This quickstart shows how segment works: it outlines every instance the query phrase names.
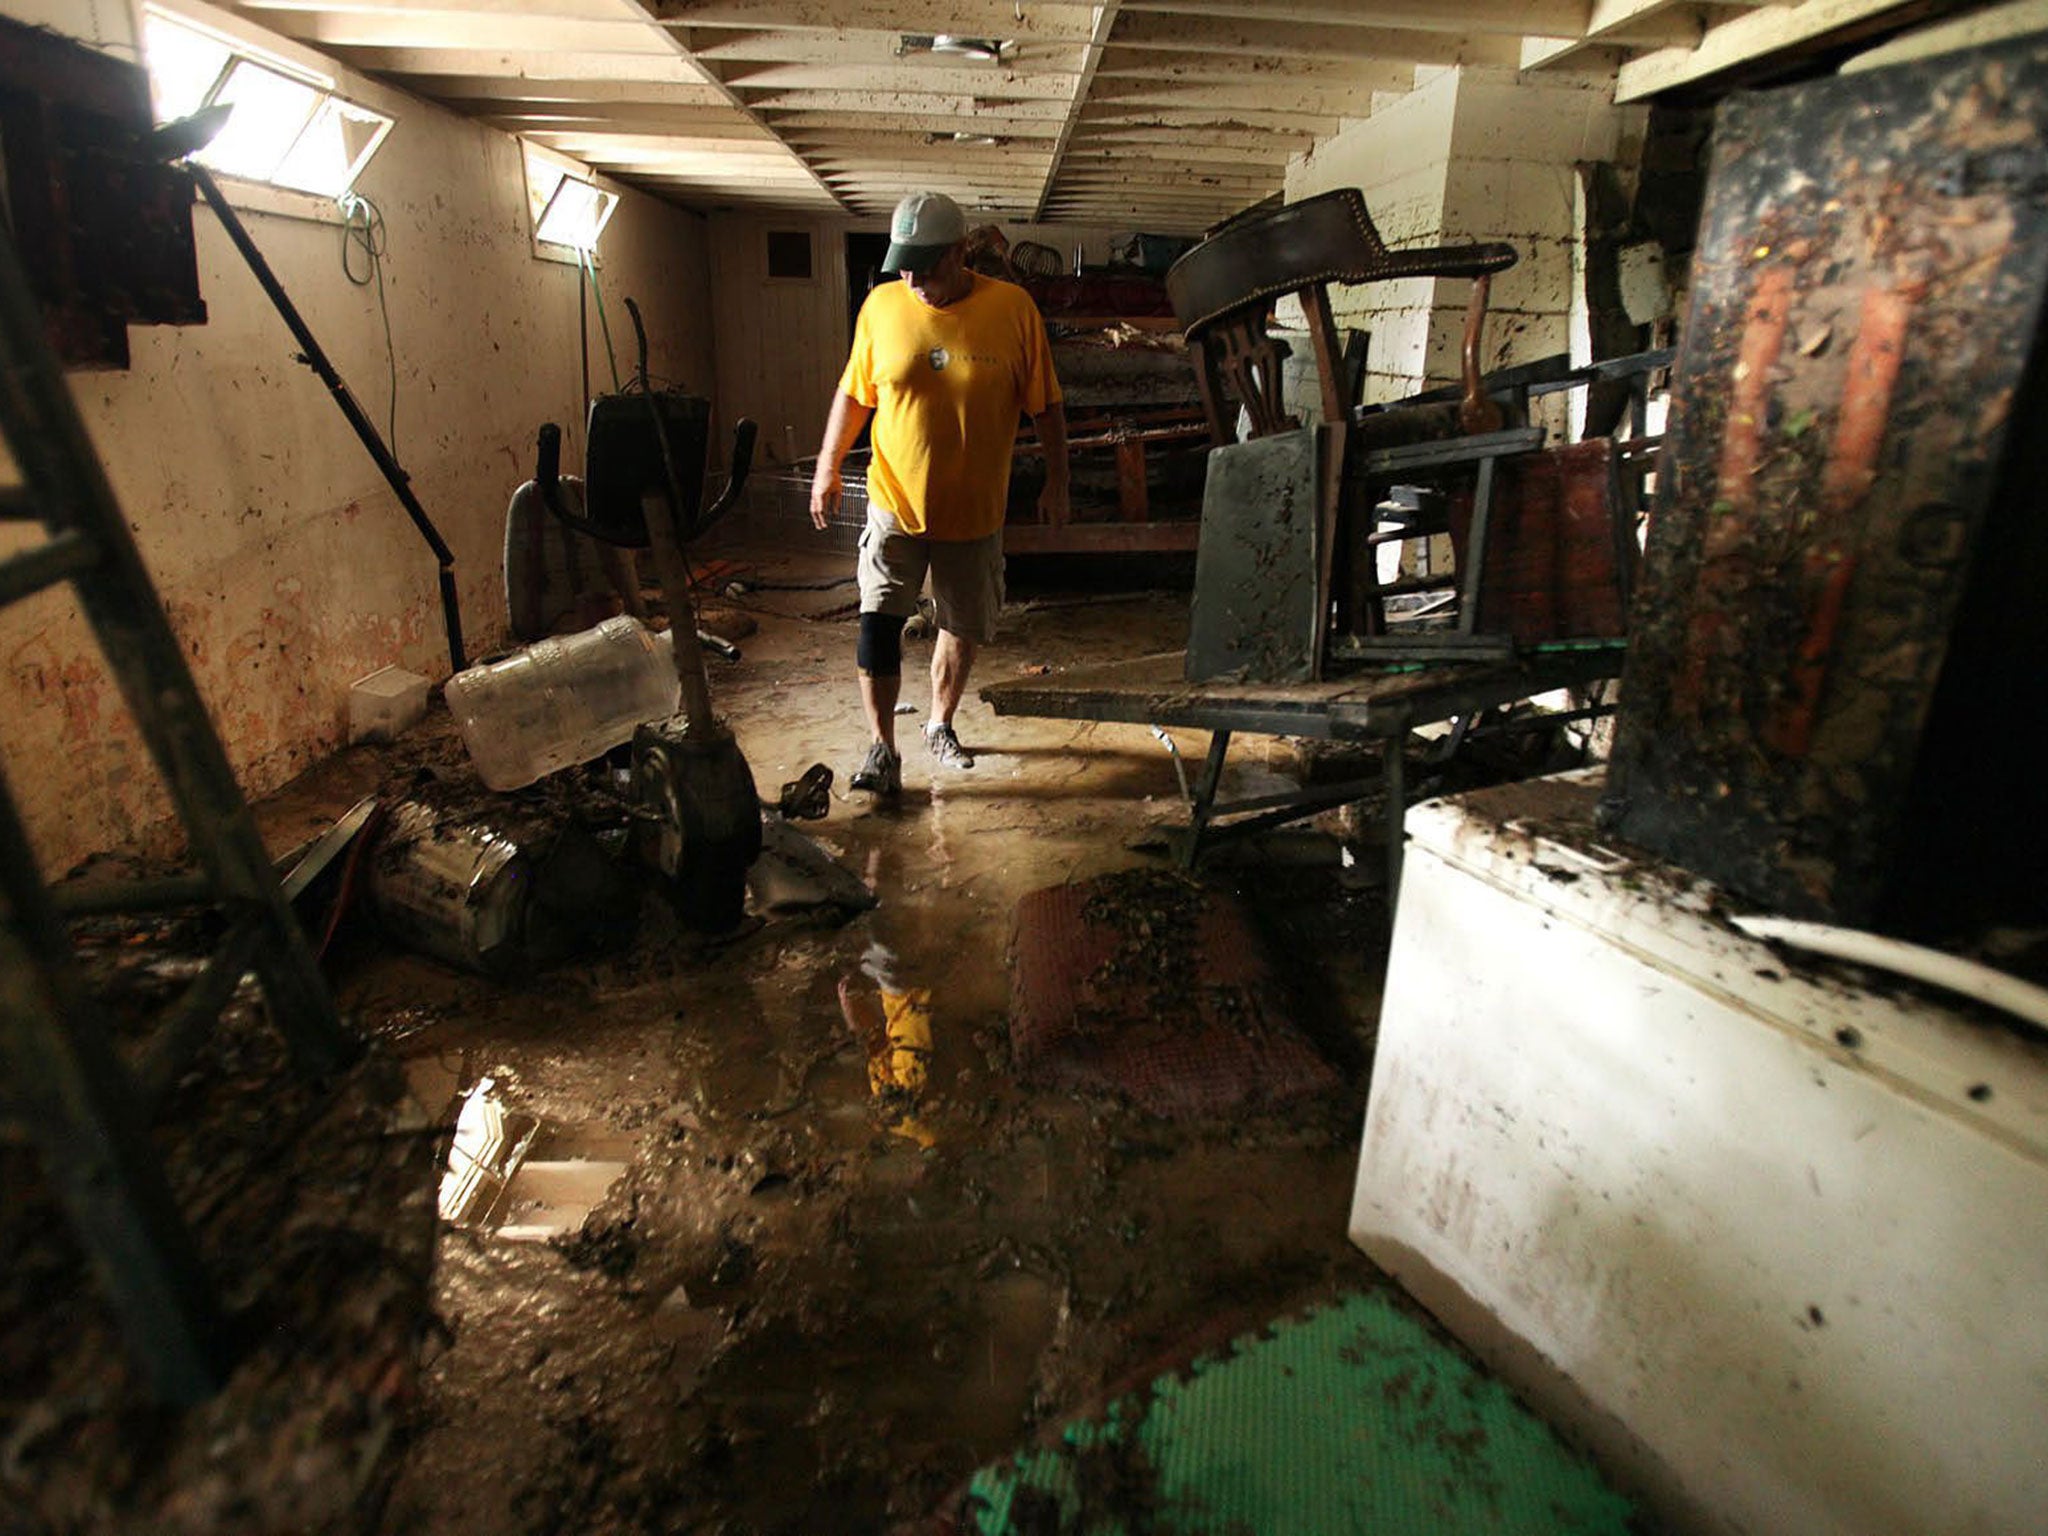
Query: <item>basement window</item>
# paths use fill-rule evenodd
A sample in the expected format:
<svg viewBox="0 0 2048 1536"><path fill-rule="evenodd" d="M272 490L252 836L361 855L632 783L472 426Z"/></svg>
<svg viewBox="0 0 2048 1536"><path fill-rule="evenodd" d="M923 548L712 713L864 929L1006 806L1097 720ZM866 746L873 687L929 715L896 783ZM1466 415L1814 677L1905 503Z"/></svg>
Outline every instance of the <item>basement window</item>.
<svg viewBox="0 0 2048 1536"><path fill-rule="evenodd" d="M347 194L394 124L391 118L336 95L334 79L195 21L151 6L143 11L143 48L158 122L170 122L219 104L233 108L223 127L191 157L219 175L336 200Z"/></svg>
<svg viewBox="0 0 2048 1536"><path fill-rule="evenodd" d="M549 259L579 261L595 252L600 236L618 203L618 194L599 187L588 168L528 143L522 147L535 254Z"/></svg>
<svg viewBox="0 0 2048 1536"><path fill-rule="evenodd" d="M766 255L767 275L770 279L808 281L813 278L812 241L808 231L771 231L766 232Z"/></svg>

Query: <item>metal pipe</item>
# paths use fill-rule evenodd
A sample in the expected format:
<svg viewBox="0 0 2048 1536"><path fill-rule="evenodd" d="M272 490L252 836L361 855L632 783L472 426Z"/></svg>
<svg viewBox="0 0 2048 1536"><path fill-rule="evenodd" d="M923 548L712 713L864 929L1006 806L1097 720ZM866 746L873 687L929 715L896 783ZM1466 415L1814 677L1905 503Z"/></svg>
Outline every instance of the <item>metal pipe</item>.
<svg viewBox="0 0 2048 1536"><path fill-rule="evenodd" d="M455 557L411 489L408 478L375 426L349 391L243 224L206 168L190 161L185 168L302 349L302 358L320 377L439 563L439 582L452 669L459 672L467 668L453 566Z"/></svg>
<svg viewBox="0 0 2048 1536"><path fill-rule="evenodd" d="M667 604L673 656L681 690L680 711L685 716L684 737L709 733L714 724L702 651L696 640L697 627L688 566L679 543L685 493L649 375L646 333L637 304L630 297L625 301L635 329L638 353L638 377L652 420L666 480L668 517L649 516L649 545Z"/></svg>

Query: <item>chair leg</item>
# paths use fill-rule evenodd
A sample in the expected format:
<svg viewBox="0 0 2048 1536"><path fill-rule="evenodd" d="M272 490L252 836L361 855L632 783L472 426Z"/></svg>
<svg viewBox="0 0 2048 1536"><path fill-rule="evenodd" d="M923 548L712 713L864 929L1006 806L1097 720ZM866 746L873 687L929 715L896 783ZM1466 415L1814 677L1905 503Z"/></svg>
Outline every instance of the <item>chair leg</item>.
<svg viewBox="0 0 2048 1536"><path fill-rule="evenodd" d="M1500 430L1504 424L1504 415L1499 405L1486 394L1482 381L1481 342L1490 289L1490 275L1484 274L1475 279L1468 307L1461 354L1463 391L1459 412L1460 427L1465 434L1476 435Z"/></svg>
<svg viewBox="0 0 2048 1536"><path fill-rule="evenodd" d="M1467 569L1461 572L1456 632L1464 635L1476 634L1492 508L1497 458L1490 454L1478 463L1467 550Z"/></svg>

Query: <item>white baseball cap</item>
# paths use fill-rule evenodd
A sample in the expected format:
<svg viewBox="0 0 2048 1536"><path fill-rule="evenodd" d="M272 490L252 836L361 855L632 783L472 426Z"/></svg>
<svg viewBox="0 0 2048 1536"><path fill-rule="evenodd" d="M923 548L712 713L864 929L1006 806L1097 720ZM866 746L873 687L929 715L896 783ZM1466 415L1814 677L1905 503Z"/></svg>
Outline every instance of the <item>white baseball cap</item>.
<svg viewBox="0 0 2048 1536"><path fill-rule="evenodd" d="M890 241L881 269L887 272L923 272L940 262L947 250L967 236L965 214L954 200L940 192L920 191L905 197L897 204L891 220Z"/></svg>

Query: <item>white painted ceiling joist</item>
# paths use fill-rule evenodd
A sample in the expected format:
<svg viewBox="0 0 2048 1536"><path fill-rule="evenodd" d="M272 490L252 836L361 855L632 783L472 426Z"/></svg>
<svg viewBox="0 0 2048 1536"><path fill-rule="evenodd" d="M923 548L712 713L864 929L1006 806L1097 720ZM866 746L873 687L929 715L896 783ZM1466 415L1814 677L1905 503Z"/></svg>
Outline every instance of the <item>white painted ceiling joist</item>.
<svg viewBox="0 0 2048 1536"><path fill-rule="evenodd" d="M295 41L693 207L775 206L880 219L901 190L930 185L1010 220L1148 221L1163 232L1198 230L1281 192L1287 160L1409 91L1419 69L1466 65L1618 72L1618 98L1629 102L1712 79L1762 56L1895 13L1925 13L1929 0L1088 0L227 0L232 10ZM948 51L931 45L940 34L964 41Z"/></svg>

